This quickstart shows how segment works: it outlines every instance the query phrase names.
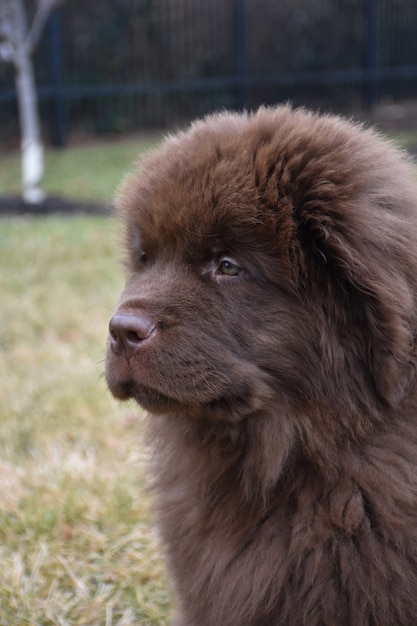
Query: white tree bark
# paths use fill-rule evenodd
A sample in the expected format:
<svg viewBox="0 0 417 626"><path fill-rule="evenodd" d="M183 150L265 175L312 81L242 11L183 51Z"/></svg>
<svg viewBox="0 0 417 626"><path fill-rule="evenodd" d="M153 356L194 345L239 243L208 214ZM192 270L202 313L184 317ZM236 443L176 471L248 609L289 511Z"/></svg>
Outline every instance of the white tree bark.
<svg viewBox="0 0 417 626"><path fill-rule="evenodd" d="M37 94L31 54L39 39L43 27L49 13L62 0L38 0L36 12L30 30L28 28L25 9L23 0L0 0L0 59L14 63L16 73L15 82L18 102L21 133L22 178L22 193L24 201L33 204L40 204L46 196L41 187L44 168L43 147L38 109Z"/></svg>
<svg viewBox="0 0 417 626"><path fill-rule="evenodd" d="M36 204L44 201L45 195L41 187L41 183L44 171L44 159L37 100L37 96L33 66L30 54L25 45L25 38L27 30L25 11L22 0L11 0L14 4L15 22L19 44L16 48L15 57L16 76L15 80L19 109L21 136L22 173L22 182L23 198L25 202Z"/></svg>

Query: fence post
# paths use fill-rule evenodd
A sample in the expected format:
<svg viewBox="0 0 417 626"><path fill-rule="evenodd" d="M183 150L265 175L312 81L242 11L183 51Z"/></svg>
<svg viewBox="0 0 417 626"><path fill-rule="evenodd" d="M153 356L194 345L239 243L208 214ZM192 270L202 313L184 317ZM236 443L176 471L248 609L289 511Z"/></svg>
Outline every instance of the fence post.
<svg viewBox="0 0 417 626"><path fill-rule="evenodd" d="M378 77L379 55L379 0L363 0L363 12L365 28L364 49L364 65L365 75L363 85L363 98L365 106L370 111L377 100L378 94Z"/></svg>
<svg viewBox="0 0 417 626"><path fill-rule="evenodd" d="M234 43L234 62L236 82L235 95L235 105L238 110L245 109L247 102L247 94L246 77L247 73L246 56L246 13L245 0L234 0L234 10L233 21L234 35L233 39Z"/></svg>
<svg viewBox="0 0 417 626"><path fill-rule="evenodd" d="M49 119L49 126L52 143L58 147L64 147L66 143L67 133L67 112L66 99L63 92L64 78L64 74L62 48L62 9L57 9L51 13L46 28L46 49L49 79L52 89L52 94L49 101L50 112Z"/></svg>

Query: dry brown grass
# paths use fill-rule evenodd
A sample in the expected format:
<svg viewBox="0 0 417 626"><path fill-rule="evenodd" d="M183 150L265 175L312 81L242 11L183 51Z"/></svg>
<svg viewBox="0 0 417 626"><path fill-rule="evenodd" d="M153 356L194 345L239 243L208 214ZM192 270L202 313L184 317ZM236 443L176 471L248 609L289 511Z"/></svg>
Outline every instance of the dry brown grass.
<svg viewBox="0 0 417 626"><path fill-rule="evenodd" d="M144 476L145 454L142 443L143 416L135 406L118 406L109 396L102 375L107 322L123 281L117 258L116 227L111 219L78 217L28 220L15 218L0 221L0 562L0 625L151 625L167 624L171 603L156 537L151 523Z"/></svg>

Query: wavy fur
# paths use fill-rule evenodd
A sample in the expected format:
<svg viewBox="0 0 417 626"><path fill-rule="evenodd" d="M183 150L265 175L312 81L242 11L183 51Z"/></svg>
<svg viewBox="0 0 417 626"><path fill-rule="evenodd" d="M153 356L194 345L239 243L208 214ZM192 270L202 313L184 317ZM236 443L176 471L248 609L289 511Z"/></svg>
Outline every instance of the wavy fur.
<svg viewBox="0 0 417 626"><path fill-rule="evenodd" d="M148 410L157 519L178 598L176 626L415 626L417 622L417 416L415 379L417 311L417 191L410 163L402 153L371 131L344 120L283 106L246 114L220 113L193 124L191 128L170 138L124 181L117 203L125 229L128 277L116 314L145 318L154 328L153 336L128 354L109 348L106 371L109 387L117 398L133 397ZM240 268L236 274L224 273L224 259Z"/></svg>

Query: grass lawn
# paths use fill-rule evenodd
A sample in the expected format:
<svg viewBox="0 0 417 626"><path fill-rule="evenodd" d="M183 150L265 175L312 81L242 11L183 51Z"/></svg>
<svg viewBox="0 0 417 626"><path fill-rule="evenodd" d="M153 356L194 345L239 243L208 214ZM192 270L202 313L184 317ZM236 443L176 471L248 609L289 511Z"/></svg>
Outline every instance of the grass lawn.
<svg viewBox="0 0 417 626"><path fill-rule="evenodd" d="M123 283L119 259L117 224L110 218L98 217L39 218L31 219L13 217L0 219L0 563L0 626L86 625L90 626L167 625L172 604L157 541L150 519L150 497L146 491L145 470L146 452L142 444L144 416L135 405L120 405L111 398L102 376L108 320ZM116 161L117 145L106 156L101 149L86 148L60 153L57 168L73 162L74 171L60 177L73 182L85 175L86 196L105 199L128 160L138 149L132 145L129 157L120 149L120 158L110 177L110 166L94 192L102 163ZM4 163L0 167L2 183L4 179Z"/></svg>
<svg viewBox="0 0 417 626"><path fill-rule="evenodd" d="M155 146L156 138L148 140L133 138L109 142L96 141L92 144L81 145L62 150L48 148L45 152L45 174L42 186L46 192L52 195L57 195L109 202L123 173L141 153ZM0 151L0 194L19 194L21 187L21 176L20 153L16 151L12 153Z"/></svg>

